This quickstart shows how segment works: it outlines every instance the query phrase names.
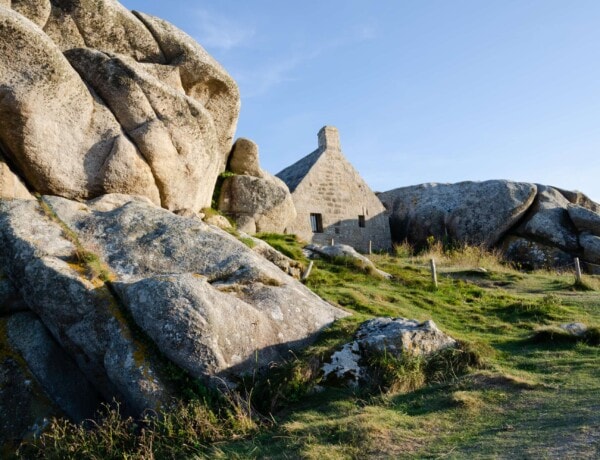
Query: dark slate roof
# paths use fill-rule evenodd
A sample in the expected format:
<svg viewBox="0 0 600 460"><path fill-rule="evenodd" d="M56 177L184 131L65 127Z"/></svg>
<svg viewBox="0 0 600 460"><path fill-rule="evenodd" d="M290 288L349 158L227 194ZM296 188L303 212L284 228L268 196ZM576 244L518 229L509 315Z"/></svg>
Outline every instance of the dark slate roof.
<svg viewBox="0 0 600 460"><path fill-rule="evenodd" d="M276 176L285 182L291 192L294 192L297 187L326 150L324 149L319 149L279 172Z"/></svg>

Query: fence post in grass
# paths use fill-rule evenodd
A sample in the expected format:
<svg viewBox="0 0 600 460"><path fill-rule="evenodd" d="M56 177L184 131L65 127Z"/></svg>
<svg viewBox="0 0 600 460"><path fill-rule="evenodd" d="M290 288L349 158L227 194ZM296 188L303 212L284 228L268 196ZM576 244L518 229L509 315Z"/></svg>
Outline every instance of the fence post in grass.
<svg viewBox="0 0 600 460"><path fill-rule="evenodd" d="M304 281L309 278L309 276L313 267L313 261L310 261L309 265L303 274L302 273L301 280Z"/></svg>
<svg viewBox="0 0 600 460"><path fill-rule="evenodd" d="M579 258L575 258L574 260L575 266L576 284L581 284L582 282L582 277L580 263Z"/></svg>
<svg viewBox="0 0 600 460"><path fill-rule="evenodd" d="M436 268L435 261L432 257L430 260L431 273L433 286L437 289L438 287L437 273Z"/></svg>
<svg viewBox="0 0 600 460"><path fill-rule="evenodd" d="M368 253L370 256L372 253L372 242L373 241L369 240Z"/></svg>

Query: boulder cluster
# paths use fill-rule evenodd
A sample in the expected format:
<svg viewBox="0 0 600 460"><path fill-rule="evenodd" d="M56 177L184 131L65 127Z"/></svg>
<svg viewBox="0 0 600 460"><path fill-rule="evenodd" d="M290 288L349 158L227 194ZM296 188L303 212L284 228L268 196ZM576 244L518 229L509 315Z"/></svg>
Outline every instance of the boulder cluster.
<svg viewBox="0 0 600 460"><path fill-rule="evenodd" d="M229 175L223 181L218 199L218 209L235 221L239 230L251 234L264 232L283 233L288 224L296 218L296 211L292 197L287 186L283 181L260 168L258 146L250 140L241 138L236 141L229 159L228 168Z"/></svg>
<svg viewBox="0 0 600 460"><path fill-rule="evenodd" d="M407 241L419 248L426 247L432 240L447 243L467 244L489 248L500 248L507 258L527 269L571 267L575 257L581 258L589 272L600 272L600 206L581 193L568 191L549 186L500 180L481 182L465 182L453 184L443 184L431 183L395 189L378 195L389 213L392 236L395 242Z"/></svg>
<svg viewBox="0 0 600 460"><path fill-rule="evenodd" d="M297 280L304 267L246 233L281 232L298 216L287 184L260 168L257 145L247 139L233 141L241 103L237 84L198 43L169 23L144 13L130 12L114 0L0 0L0 444L39 432L53 415L82 420L92 417L102 402L118 401L127 415L168 406L178 395L181 374L209 385L235 385L236 380L309 343L323 327L348 314L318 297ZM503 248L510 258L532 266L568 264L577 255L593 267L600 266L600 206L581 194L533 184L493 181L450 185L429 184L393 190L379 195L389 212L394 239L422 246L432 237ZM355 340L334 357L324 372L357 382L362 378L361 354L372 350L425 355L457 344L429 322L379 318L362 326ZM350 246L311 246L311 255L345 261L389 279ZM237 222L237 230L218 228L213 206Z"/></svg>
<svg viewBox="0 0 600 460"><path fill-rule="evenodd" d="M240 106L238 85L198 43L166 21L141 13L128 11L115 0L0 0L0 312L0 444L41 430L51 416L65 415L77 421L92 417L102 402L119 401L127 414L168 406L178 395L178 371L211 385L235 385L235 380L308 343L318 331L346 313L325 302L296 280L302 267L256 239L247 245L242 234L227 232L200 219L203 209L211 206L216 182L228 171L221 188L220 208L240 222L240 231L281 231L296 214L287 186L259 168L257 145L243 138L232 147Z"/></svg>

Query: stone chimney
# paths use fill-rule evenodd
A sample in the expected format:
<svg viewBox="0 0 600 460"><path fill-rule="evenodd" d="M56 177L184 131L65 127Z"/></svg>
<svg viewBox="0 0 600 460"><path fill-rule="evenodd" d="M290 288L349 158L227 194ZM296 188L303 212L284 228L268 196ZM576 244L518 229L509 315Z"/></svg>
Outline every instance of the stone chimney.
<svg viewBox="0 0 600 460"><path fill-rule="evenodd" d="M324 126L318 133L318 141L319 149L326 150L341 150L339 135L337 128L330 126Z"/></svg>

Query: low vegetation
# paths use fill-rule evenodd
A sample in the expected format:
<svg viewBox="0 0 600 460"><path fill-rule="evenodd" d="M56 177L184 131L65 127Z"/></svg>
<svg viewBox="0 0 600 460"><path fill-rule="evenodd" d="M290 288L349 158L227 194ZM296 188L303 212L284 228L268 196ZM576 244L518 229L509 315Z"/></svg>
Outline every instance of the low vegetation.
<svg viewBox="0 0 600 460"><path fill-rule="evenodd" d="M238 392L217 396L195 390L188 401L177 403L172 409L136 420L121 416L116 408L107 409L99 421L78 426L58 419L38 440L24 444L18 454L24 458L241 458L337 459L342 458L596 458L600 457L600 301L598 277L585 276L586 290L577 289L572 274L545 271L525 273L514 270L497 257L478 248L432 249L416 256L409 247L401 246L392 254L371 256L377 267L393 275L391 280L375 277L351 265L317 260L306 284L321 297L354 313L325 330L314 345L263 373L257 373L240 382ZM461 347L426 358L395 359L387 355L372 357L373 385L360 389L326 386L321 380L320 367L336 349L349 341L362 321L377 316L399 316L421 320L432 319L440 329L459 340ZM290 257L304 261L301 247L293 236L267 234L260 237ZM584 323L588 328L582 336L569 335L560 325L573 322ZM439 289L432 289L428 262L433 255L439 268Z"/></svg>

